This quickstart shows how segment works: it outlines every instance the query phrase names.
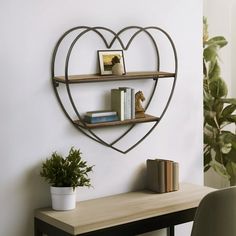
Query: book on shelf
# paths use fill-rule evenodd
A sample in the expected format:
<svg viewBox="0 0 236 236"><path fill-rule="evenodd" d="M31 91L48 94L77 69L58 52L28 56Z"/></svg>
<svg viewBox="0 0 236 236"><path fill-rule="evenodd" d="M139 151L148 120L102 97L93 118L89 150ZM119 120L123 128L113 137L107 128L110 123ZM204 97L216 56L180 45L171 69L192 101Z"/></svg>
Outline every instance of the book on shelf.
<svg viewBox="0 0 236 236"><path fill-rule="evenodd" d="M119 119L118 115L109 115L105 116L93 117L85 115L84 117L84 121L91 124L99 123L108 122L115 121L119 120Z"/></svg>
<svg viewBox="0 0 236 236"><path fill-rule="evenodd" d="M147 188L151 190L159 193L163 193L167 192L176 191L179 189L179 165L178 163L171 160L160 159L156 159L152 160L153 159L148 159L146 163L147 165Z"/></svg>
<svg viewBox="0 0 236 236"><path fill-rule="evenodd" d="M111 109L117 112L119 119L119 120L123 121L124 119L124 90L116 89L111 89Z"/></svg>
<svg viewBox="0 0 236 236"><path fill-rule="evenodd" d="M120 119L121 120L134 119L135 117L135 92L133 88L127 87L118 87L120 88L112 89L111 92L111 109L117 111L118 115Z"/></svg>
<svg viewBox="0 0 236 236"><path fill-rule="evenodd" d="M134 119L135 117L135 100L134 95L135 97L134 90L134 89L130 87L119 87L119 89L124 91L124 119Z"/></svg>
<svg viewBox="0 0 236 236"><path fill-rule="evenodd" d="M108 110L97 110L93 111L87 111L85 115L91 117L99 117L104 116L117 115L117 112L116 111Z"/></svg>

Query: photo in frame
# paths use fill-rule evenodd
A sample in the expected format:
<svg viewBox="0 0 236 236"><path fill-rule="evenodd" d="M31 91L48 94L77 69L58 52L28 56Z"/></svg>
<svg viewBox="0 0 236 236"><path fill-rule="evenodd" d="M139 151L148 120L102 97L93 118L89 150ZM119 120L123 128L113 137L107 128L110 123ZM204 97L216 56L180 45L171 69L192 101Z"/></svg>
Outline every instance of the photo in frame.
<svg viewBox="0 0 236 236"><path fill-rule="evenodd" d="M98 50L98 57L99 61L100 73L102 75L112 75L114 71L112 69L115 64L119 63L121 72L119 73L124 74L126 73L125 66L123 50Z"/></svg>

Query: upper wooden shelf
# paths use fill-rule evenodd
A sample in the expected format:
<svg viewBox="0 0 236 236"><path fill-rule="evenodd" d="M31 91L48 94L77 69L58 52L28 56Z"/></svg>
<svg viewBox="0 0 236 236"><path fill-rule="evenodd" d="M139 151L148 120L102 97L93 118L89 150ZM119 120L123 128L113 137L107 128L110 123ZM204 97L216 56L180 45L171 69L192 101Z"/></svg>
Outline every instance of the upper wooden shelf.
<svg viewBox="0 0 236 236"><path fill-rule="evenodd" d="M71 75L68 77L69 81L69 83L79 83L98 82L114 81L123 80L129 80L148 79L168 78L176 76L175 75L175 73L156 71L144 71L140 72L129 72L124 75L119 76L115 75L105 75L93 74L75 75ZM57 76L53 78L53 79L58 82L62 83L66 83L65 76Z"/></svg>

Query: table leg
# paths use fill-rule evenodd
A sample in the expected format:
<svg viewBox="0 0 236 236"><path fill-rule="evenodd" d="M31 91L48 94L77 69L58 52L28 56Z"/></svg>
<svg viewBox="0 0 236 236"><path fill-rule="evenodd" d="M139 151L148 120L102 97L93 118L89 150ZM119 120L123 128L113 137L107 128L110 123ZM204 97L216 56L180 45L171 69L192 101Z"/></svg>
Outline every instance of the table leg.
<svg viewBox="0 0 236 236"><path fill-rule="evenodd" d="M35 228L34 232L34 236L45 236L42 234L44 233L39 230L40 229Z"/></svg>
<svg viewBox="0 0 236 236"><path fill-rule="evenodd" d="M173 225L167 228L167 236L174 236L175 234L175 232L174 225Z"/></svg>
<svg viewBox="0 0 236 236"><path fill-rule="evenodd" d="M42 231L39 229L37 220L35 218L34 225L34 236L44 236Z"/></svg>

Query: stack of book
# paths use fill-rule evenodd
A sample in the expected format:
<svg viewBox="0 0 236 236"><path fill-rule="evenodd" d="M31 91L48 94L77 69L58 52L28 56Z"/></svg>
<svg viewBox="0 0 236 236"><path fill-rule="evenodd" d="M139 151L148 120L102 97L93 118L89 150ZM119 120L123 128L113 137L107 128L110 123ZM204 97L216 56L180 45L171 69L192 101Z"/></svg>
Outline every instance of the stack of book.
<svg viewBox="0 0 236 236"><path fill-rule="evenodd" d="M179 164L176 162L169 160L160 159L156 159L152 160L153 159L149 159L146 161L147 167L147 185L148 189L155 192L162 193L174 191L177 191L179 188Z"/></svg>
<svg viewBox="0 0 236 236"><path fill-rule="evenodd" d="M134 89L129 87L119 87L121 88L111 89L111 109L117 111L118 116L121 121L129 119L134 119L135 117L135 96Z"/></svg>
<svg viewBox="0 0 236 236"><path fill-rule="evenodd" d="M88 123L94 124L97 123L108 122L120 120L119 119L116 111L104 110L98 110L96 111L88 111L84 116L84 121Z"/></svg>

